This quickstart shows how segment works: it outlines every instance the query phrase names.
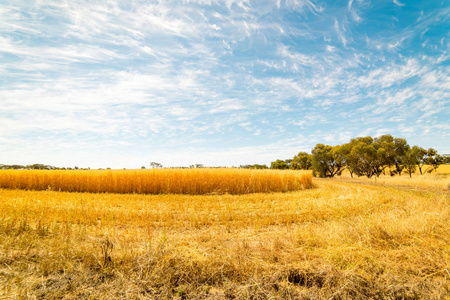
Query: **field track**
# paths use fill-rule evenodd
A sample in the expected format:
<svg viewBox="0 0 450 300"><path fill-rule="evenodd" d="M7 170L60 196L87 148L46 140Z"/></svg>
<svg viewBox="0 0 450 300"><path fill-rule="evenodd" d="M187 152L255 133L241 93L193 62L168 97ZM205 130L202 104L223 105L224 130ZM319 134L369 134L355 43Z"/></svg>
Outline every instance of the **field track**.
<svg viewBox="0 0 450 300"><path fill-rule="evenodd" d="M72 193L49 191L0 190L0 226L0 296L8 298L25 298L29 297L79 299L99 298L174 299L449 299L450 291L450 198L447 187L449 176L406 179L370 179L313 179L317 188L285 193L261 193L241 195L161 195Z"/></svg>

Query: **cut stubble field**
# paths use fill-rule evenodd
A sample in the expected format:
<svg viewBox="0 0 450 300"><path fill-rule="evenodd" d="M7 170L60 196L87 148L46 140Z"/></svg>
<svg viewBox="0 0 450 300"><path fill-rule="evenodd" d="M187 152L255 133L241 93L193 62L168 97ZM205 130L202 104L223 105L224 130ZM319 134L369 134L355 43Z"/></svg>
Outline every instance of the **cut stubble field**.
<svg viewBox="0 0 450 300"><path fill-rule="evenodd" d="M385 177L374 180L344 178L312 180L316 187L297 191L234 195L227 193L195 195L163 194L159 195L67 192L0 189L0 296L4 298L75 299L311 299L450 299L450 196L447 186L450 181L449 175L428 174L411 178Z"/></svg>

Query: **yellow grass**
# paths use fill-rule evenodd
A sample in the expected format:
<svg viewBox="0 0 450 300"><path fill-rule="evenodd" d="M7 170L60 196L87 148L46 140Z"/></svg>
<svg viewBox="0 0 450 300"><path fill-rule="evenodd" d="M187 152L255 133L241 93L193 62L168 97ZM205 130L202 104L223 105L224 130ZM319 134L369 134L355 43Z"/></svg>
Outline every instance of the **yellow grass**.
<svg viewBox="0 0 450 300"><path fill-rule="evenodd" d="M305 171L252 170L231 169L159 169L155 170L80 170L76 171L38 170L0 170L0 188L35 190L49 190L75 192L110 193L177 194L189 194L194 195L214 193L221 194L225 193L238 194L265 192L283 192L299 190L312 187L312 177L311 172Z"/></svg>
<svg viewBox="0 0 450 300"><path fill-rule="evenodd" d="M440 165L436 171L437 173L450 174L450 164L445 164L447 165Z"/></svg>
<svg viewBox="0 0 450 300"><path fill-rule="evenodd" d="M185 195L103 194L47 191L0 190L0 298L23 299L302 299L450 299L450 197L448 189L433 175L427 177L427 184L423 186L423 177L416 176L409 180L410 185L399 184L396 177L385 177L383 183L360 179L315 179L316 188L286 193L257 193L241 195ZM442 177L449 182L449 175Z"/></svg>
<svg viewBox="0 0 450 300"><path fill-rule="evenodd" d="M384 185L407 186L411 188L418 189L431 188L446 189L450 189L450 165L440 165L436 172L428 173L421 175L418 171L412 174L412 178L407 174L402 174L401 176L395 175L397 176L382 175L379 177L374 176L370 178L364 176L360 177L354 176L352 179L349 172L343 172L342 176L337 176L336 179L343 179L347 181L361 182L366 183L372 183L380 185Z"/></svg>

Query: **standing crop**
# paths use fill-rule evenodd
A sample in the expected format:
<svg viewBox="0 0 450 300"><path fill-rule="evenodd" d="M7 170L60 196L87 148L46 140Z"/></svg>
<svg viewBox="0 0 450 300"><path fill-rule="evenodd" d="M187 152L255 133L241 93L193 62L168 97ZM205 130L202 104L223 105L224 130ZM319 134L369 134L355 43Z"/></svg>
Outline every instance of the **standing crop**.
<svg viewBox="0 0 450 300"><path fill-rule="evenodd" d="M68 171L46 170L0 170L0 188L34 190L45 190L49 189L59 191L77 192L110 193L177 194L192 194L190 195L217 193L242 194L264 192L286 192L304 189L312 187L312 177L311 172L263 170L219 169L157 169L153 170L86 170Z"/></svg>

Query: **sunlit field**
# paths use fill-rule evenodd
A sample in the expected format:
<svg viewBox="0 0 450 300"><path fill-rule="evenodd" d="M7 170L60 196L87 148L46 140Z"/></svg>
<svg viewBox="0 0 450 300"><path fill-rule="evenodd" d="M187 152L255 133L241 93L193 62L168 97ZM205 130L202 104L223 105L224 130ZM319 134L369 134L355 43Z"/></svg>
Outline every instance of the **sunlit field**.
<svg viewBox="0 0 450 300"><path fill-rule="evenodd" d="M344 171L342 176L337 176L336 179L343 179L347 181L352 180L356 182L361 182L372 183L380 185L384 185L386 184L390 185L403 186L407 186L411 188L419 189L430 188L435 188L450 189L450 179L450 165L440 165L437 170L430 173L426 173L421 175L418 170L414 173L413 173L411 179L409 174L403 174L400 176L389 176L387 175L378 177L374 176L370 178L364 177L359 177L355 176L352 179L348 172Z"/></svg>
<svg viewBox="0 0 450 300"><path fill-rule="evenodd" d="M436 173L449 174L450 174L450 164L446 164L444 165L440 165L436 171Z"/></svg>
<svg viewBox="0 0 450 300"><path fill-rule="evenodd" d="M218 169L204 168L200 169L166 169L144 170L80 170L76 171L44 170L0 170L0 188L35 190L48 190L78 192L106 193L179 194L189 194L194 195L214 193L219 194L227 193L232 194L239 194L263 192L282 192L293 191L312 187L312 177L311 172L264 170Z"/></svg>
<svg viewBox="0 0 450 300"><path fill-rule="evenodd" d="M35 299L334 299L450 299L450 195L447 187L450 182L450 175L434 174L381 178L376 179L353 178L313 179L314 188L289 192L251 193L239 195L229 193L196 195L164 194L155 195L143 194L94 193L60 192L50 188L42 191L0 189L0 298Z"/></svg>

